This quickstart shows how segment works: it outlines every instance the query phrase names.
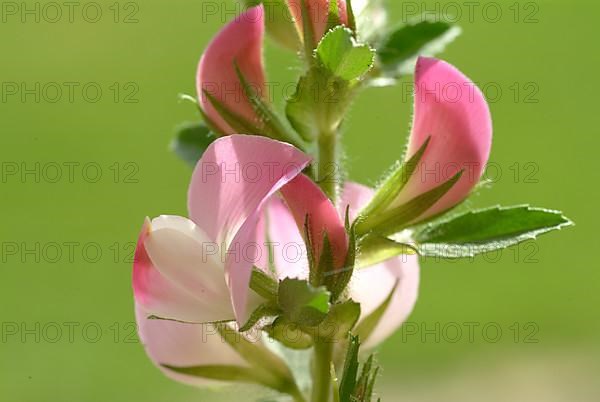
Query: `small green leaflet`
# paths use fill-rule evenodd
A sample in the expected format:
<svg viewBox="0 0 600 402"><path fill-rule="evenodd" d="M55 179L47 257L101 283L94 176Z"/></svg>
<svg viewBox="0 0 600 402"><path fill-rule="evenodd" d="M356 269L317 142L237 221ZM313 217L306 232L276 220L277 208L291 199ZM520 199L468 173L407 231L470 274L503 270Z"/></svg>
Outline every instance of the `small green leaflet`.
<svg viewBox="0 0 600 402"><path fill-rule="evenodd" d="M216 136L203 123L197 122L199 123L185 123L178 127L176 135L172 141L170 146L173 152L180 158L192 166L195 166L205 151L216 138Z"/></svg>
<svg viewBox="0 0 600 402"><path fill-rule="evenodd" d="M481 210L472 211L441 221L431 223L412 235L417 248L422 256L437 256L445 258L456 258L471 257L475 255L508 247L535 238L539 235L573 225L573 223L560 212L523 205L524 206L499 207L499 206Z"/></svg>
<svg viewBox="0 0 600 402"><path fill-rule="evenodd" d="M368 45L357 43L351 30L342 26L338 26L327 33L320 42L317 48L316 53L320 61L333 75L338 77L347 81L351 81L361 77L371 69L374 61L375 53Z"/></svg>

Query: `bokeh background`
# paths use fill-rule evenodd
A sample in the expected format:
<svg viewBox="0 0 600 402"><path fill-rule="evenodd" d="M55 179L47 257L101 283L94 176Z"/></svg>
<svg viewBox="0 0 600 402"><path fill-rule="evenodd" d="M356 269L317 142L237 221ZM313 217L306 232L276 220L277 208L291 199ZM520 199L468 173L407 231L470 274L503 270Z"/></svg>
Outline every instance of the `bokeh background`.
<svg viewBox="0 0 600 402"><path fill-rule="evenodd" d="M15 2L20 14L13 16L4 0L0 26L0 80L4 88L0 105L0 197L2 253L0 263L0 401L246 401L249 394L244 389L200 391L167 380L151 365L134 333L130 277L132 246L145 215L186 214L186 188L191 170L167 150L176 125L198 119L193 106L177 100L177 93L194 93L194 74L201 51L229 15L204 16L202 0L147 0L130 3L98 0L93 7L81 1L70 22L65 5L59 22L46 2ZM412 2L420 11L439 10L456 14L464 34L441 55L483 86L490 100L495 129L490 188L483 189L472 199L472 206L525 203L565 210L578 226L494 255L456 262L424 261L419 302L406 328L387 341L378 355L385 372L378 387L383 401L599 401L600 273L597 262L598 152L600 147L597 74L600 64L597 34L598 2L577 0L544 0L475 2L473 14L463 1ZM366 90L352 108L345 130L346 161L352 179L371 185L403 151L411 114L409 76L398 87ZM291 54L269 43L266 52L270 82L292 82L298 70L289 66ZM392 20L401 20L406 2L389 0ZM24 8L42 7L39 22L35 13L20 20ZM235 10L233 0L222 0L222 10ZM26 91L41 83L41 99ZM57 100L54 82L65 91ZM94 21L98 5L103 15ZM71 99L66 88L75 88ZM18 94L10 95L16 82Z"/></svg>

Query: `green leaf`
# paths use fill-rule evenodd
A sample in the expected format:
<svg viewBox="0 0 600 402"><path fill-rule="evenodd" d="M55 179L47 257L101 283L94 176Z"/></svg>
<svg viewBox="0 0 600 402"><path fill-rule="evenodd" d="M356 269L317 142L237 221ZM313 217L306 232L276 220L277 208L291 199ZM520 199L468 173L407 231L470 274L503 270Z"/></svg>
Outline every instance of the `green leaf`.
<svg viewBox="0 0 600 402"><path fill-rule="evenodd" d="M416 246L421 254L427 256L440 256L446 258L456 258L469 257L482 253L505 248L527 240L534 239L539 235L573 225L573 223L560 212L523 205L510 207L496 207L468 212L443 221L430 223L412 236L417 243Z"/></svg>
<svg viewBox="0 0 600 402"><path fill-rule="evenodd" d="M397 197L404 188L416 170L429 144L431 137L428 137L423 144L413 156L407 161L401 164L392 170L380 186L368 206L360 213L361 217L365 218L371 215L385 210Z"/></svg>
<svg viewBox="0 0 600 402"><path fill-rule="evenodd" d="M412 245L397 242L385 237L374 234L368 236L360 242L360 252L357 257L356 268L364 268L372 266L400 255L413 255L418 253L418 250Z"/></svg>
<svg viewBox="0 0 600 402"><path fill-rule="evenodd" d="M375 51L365 44L358 44L355 39L351 30L342 26L338 26L327 33L323 38L319 44L316 52L321 63L335 76L347 81L355 80L368 72L372 68L375 55Z"/></svg>
<svg viewBox="0 0 600 402"><path fill-rule="evenodd" d="M322 129L332 130L332 128L338 127L345 115L346 109L352 99L352 87L349 82L334 76L323 66L313 66L304 76L300 77L294 94L288 99L286 107L286 115L292 126L306 141L314 141L319 135Z"/></svg>
<svg viewBox="0 0 600 402"><path fill-rule="evenodd" d="M400 282L397 280L394 286L382 304L374 311L363 320L358 326L354 332L358 337L364 341L368 339L375 329L381 320L381 319L387 310L390 304L394 294Z"/></svg>
<svg viewBox="0 0 600 402"><path fill-rule="evenodd" d="M227 324L215 325L221 337L221 338L252 366L254 371L261 375L264 379L263 384L280 391L285 390L295 387L295 383L291 372L283 360L278 356L269 350L261 342L252 342L243 335L236 331Z"/></svg>
<svg viewBox="0 0 600 402"><path fill-rule="evenodd" d="M216 136L202 123L185 123L178 127L176 135L171 144L172 151L180 158L192 166L195 166L205 151L216 138Z"/></svg>
<svg viewBox="0 0 600 402"><path fill-rule="evenodd" d="M208 379L212 380L230 382L236 382L251 383L269 386L271 381L263 372L255 370L251 368L227 365L211 365L184 367L178 367L167 365L161 365L165 368L180 374Z"/></svg>
<svg viewBox="0 0 600 402"><path fill-rule="evenodd" d="M277 316L280 312L277 306L270 302L268 302L260 305L254 310L247 321L239 330L239 332L246 332L250 330L255 327L258 322L264 318Z"/></svg>
<svg viewBox="0 0 600 402"><path fill-rule="evenodd" d="M358 368L359 367L358 358L360 343L358 337L350 335L350 341L348 347L341 379L339 391L340 396L340 400L344 402L351 401L351 396L356 388Z"/></svg>
<svg viewBox="0 0 600 402"><path fill-rule="evenodd" d="M463 169L450 179L444 183L423 194L416 197L404 204L376 215L372 215L364 220L357 222L357 234L362 235L372 231L377 235L385 236L397 233L404 229L409 225L416 225L418 221L412 222L424 213L445 195L459 180L464 172Z"/></svg>
<svg viewBox="0 0 600 402"><path fill-rule="evenodd" d="M287 278L280 282L279 289L279 305L288 320L301 326L315 326L324 320L329 311L329 304L330 294L325 287L315 288L306 281L295 279Z"/></svg>
<svg viewBox="0 0 600 402"><path fill-rule="evenodd" d="M453 27L452 25L442 21L432 21L419 19L417 22L404 25L391 32L383 41L381 46L377 49L377 54L384 70L393 71L397 70L406 62L422 53L426 52L428 48L432 49L436 47L440 48L456 36L458 28Z"/></svg>
<svg viewBox="0 0 600 402"><path fill-rule="evenodd" d="M328 315L319 325L316 335L320 338L335 342L345 340L348 336L349 332L354 328L360 317L361 309L359 304L351 300L342 303L336 304L332 306Z"/></svg>
<svg viewBox="0 0 600 402"><path fill-rule="evenodd" d="M304 350L313 346L313 340L311 336L303 331L297 324L290 321L284 317L278 317L271 325L264 328L271 338L281 343L287 347L294 350Z"/></svg>

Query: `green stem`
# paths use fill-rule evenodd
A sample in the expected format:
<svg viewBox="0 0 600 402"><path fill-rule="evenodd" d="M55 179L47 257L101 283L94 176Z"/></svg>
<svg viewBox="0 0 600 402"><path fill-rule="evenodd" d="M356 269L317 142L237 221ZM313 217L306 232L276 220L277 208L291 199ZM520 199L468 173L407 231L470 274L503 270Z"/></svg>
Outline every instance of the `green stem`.
<svg viewBox="0 0 600 402"><path fill-rule="evenodd" d="M311 402L330 402L332 377L331 376L331 364L333 353L333 344L326 341L316 341L314 348L313 377L313 386Z"/></svg>
<svg viewBox="0 0 600 402"><path fill-rule="evenodd" d="M338 164L337 136L335 132L329 131L325 131L320 134L318 142L318 152L317 177L320 187L324 192L332 201L335 205L337 195L340 178L340 168Z"/></svg>

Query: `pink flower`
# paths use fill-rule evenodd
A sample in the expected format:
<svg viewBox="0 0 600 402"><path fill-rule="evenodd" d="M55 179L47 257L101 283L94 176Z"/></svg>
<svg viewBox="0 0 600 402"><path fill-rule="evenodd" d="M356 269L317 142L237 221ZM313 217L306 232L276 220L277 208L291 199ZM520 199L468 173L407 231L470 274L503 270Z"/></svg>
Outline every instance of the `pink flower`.
<svg viewBox="0 0 600 402"><path fill-rule="evenodd" d="M261 5L249 9L224 27L209 44L201 58L197 73L197 90L201 108L216 127L224 134L235 134L235 130L224 120L206 95L205 91L229 108L233 112L260 127L261 123L245 93L235 68L236 63L253 90L260 94L264 94L265 88L265 75L263 63L264 13L263 6Z"/></svg>
<svg viewBox="0 0 600 402"><path fill-rule="evenodd" d="M324 36L328 24L329 6L329 0L306 0L307 8L310 16L314 34L315 46L319 43L320 39ZM303 35L302 0L288 0L289 6L296 22L297 29L302 37ZM348 20L346 6L346 0L337 0L339 9L340 19L343 25L348 25Z"/></svg>
<svg viewBox="0 0 600 402"><path fill-rule="evenodd" d="M164 364L174 366L227 364L237 360L227 345L217 346L220 339L211 325L192 325L180 323L213 323L237 319L239 324L245 324L249 313L261 303L261 298L248 288L253 265L267 269L265 240L262 236L264 208L272 203L283 205L276 193L281 191L294 215L309 218L313 238L322 239L326 231L333 245L335 261L343 263L348 247L344 227L333 205L315 184L300 173L310 161L309 157L290 145L261 137L242 135L233 135L216 140L204 154L193 173L188 195L189 219L175 216L162 216L145 222L138 241L133 272L133 285L140 336L151 359L172 377L186 382L188 378L164 368ZM299 232L286 206L287 220L276 223L290 225ZM147 320L150 315L170 320ZM224 360L219 360L219 350L223 352Z"/></svg>
<svg viewBox="0 0 600 402"><path fill-rule="evenodd" d="M446 182L463 169L462 176L450 191L428 210L417 219L422 220L448 210L464 200L480 180L489 157L492 143L492 121L488 105L482 93L474 83L453 66L441 60L421 57L417 63L415 75L414 116L407 154L407 158L415 154L430 136L430 141L417 170L398 197L389 208L400 205Z"/></svg>

